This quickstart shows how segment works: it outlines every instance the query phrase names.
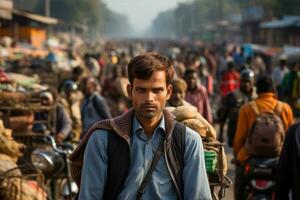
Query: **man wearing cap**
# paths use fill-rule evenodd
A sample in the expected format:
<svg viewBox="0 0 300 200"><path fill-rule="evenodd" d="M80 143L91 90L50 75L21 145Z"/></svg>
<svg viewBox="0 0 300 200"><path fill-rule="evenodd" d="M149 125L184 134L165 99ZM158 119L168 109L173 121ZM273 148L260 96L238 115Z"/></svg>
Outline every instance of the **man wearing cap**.
<svg viewBox="0 0 300 200"><path fill-rule="evenodd" d="M40 93L41 103L44 106L54 106L54 110L55 116L51 116L48 112L40 112L35 114L35 119L38 120L49 120L49 117L53 117L54 120L55 118L55 122L54 133L55 139L58 144L60 144L70 135L72 128L72 122L62 105L58 104L56 104L57 97L54 91L44 91Z"/></svg>
<svg viewBox="0 0 300 200"><path fill-rule="evenodd" d="M187 87L187 86L186 82L182 79L181 78L177 78L172 80L171 80L170 84L172 85L172 94L168 102L169 106L175 107L182 106L192 106L191 104L186 101L185 100L186 93Z"/></svg>
<svg viewBox="0 0 300 200"><path fill-rule="evenodd" d="M68 114L70 118L72 121L72 133L69 138L75 141L79 141L81 132L82 132L82 127L81 114L80 109L81 101L83 97L82 93L78 90L78 86L77 85L74 81L70 80L66 80L63 85L62 90L60 101L62 105Z"/></svg>
<svg viewBox="0 0 300 200"><path fill-rule="evenodd" d="M248 102L257 98L256 89L254 85L255 74L254 73L251 69L244 69L240 74L240 88L228 94L224 99L222 106L222 112L220 112L221 116L220 117L220 136L219 134L220 141L223 141L223 132L225 124L228 119L227 127L228 125L227 132L227 137L228 137L227 141L229 146L232 147L233 145L234 134L235 134L238 116L239 110L242 105Z"/></svg>

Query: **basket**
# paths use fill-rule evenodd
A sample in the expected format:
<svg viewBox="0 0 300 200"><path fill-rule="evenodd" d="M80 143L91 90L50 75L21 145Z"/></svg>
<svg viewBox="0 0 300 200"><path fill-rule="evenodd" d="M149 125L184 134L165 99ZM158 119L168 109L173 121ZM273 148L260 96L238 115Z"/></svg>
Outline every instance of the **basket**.
<svg viewBox="0 0 300 200"><path fill-rule="evenodd" d="M214 151L205 151L204 154L205 158L205 162L206 168L207 173L214 173L216 171L217 161L217 153Z"/></svg>

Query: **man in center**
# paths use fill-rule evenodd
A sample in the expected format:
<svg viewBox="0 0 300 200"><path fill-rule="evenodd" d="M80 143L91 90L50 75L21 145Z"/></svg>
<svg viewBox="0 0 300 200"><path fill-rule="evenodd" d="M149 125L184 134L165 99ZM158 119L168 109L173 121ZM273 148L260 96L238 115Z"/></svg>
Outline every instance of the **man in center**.
<svg viewBox="0 0 300 200"><path fill-rule="evenodd" d="M174 74L174 70L169 61L158 53L148 52L132 59L128 66L128 75L129 79L128 94L133 108L126 113L118 117L96 123L87 133L71 157L73 162L72 173L75 181L80 184L80 190L79 199L83 200L110 199L165 199L199 199L203 200L212 199L205 169L203 145L199 134L175 121L172 115L164 109L166 103L172 92L171 80ZM158 162L154 163L157 157Z"/></svg>

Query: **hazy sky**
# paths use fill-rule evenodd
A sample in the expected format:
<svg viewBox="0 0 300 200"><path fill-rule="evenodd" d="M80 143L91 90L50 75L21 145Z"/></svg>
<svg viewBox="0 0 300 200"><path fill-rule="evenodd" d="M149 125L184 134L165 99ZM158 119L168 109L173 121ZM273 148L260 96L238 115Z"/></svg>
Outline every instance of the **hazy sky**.
<svg viewBox="0 0 300 200"><path fill-rule="evenodd" d="M151 25L151 21L156 17L159 12L167 10L171 8L175 8L178 2L190 1L188 0L104 0L108 7L113 10L118 12L119 13L126 14L129 18L130 22L134 27L136 31L142 31L149 27Z"/></svg>

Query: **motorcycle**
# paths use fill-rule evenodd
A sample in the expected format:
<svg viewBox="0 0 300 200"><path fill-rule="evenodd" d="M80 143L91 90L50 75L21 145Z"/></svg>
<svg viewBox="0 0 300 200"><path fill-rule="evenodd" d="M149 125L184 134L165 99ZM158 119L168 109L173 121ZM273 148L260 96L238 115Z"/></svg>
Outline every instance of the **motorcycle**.
<svg viewBox="0 0 300 200"><path fill-rule="evenodd" d="M78 188L76 184L73 180L71 176L70 160L70 156L73 150L73 146L67 143L58 146L52 136L43 136L42 140L51 145L49 146L53 148L41 149L37 149L32 152L31 157L31 161L35 168L43 172L45 179L45 184L50 194L50 199L55 200L69 200L74 199L78 192Z"/></svg>
<svg viewBox="0 0 300 200"><path fill-rule="evenodd" d="M244 168L244 172L247 184L246 183L245 195L246 199L251 200L275 200L275 168L278 162L279 157L253 157L249 159L245 162Z"/></svg>

